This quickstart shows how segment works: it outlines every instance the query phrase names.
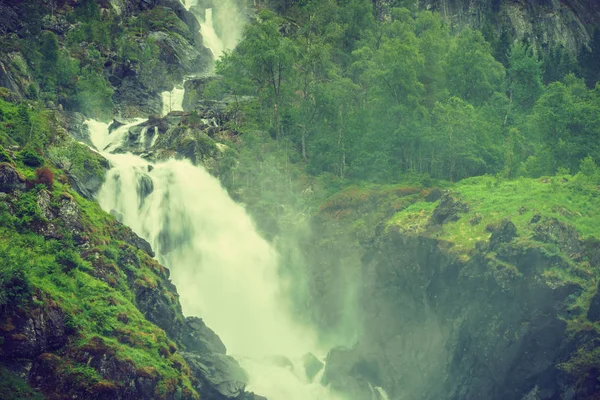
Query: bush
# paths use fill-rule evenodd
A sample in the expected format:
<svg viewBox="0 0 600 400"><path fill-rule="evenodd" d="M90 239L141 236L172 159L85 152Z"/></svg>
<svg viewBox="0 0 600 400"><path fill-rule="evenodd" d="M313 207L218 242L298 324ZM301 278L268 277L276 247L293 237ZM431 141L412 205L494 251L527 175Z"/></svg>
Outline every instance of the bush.
<svg viewBox="0 0 600 400"><path fill-rule="evenodd" d="M83 262L81 258L78 254L73 251L66 250L62 250L57 253L55 258L57 263L63 267L63 272L67 273L74 269L75 269L81 266Z"/></svg>
<svg viewBox="0 0 600 400"><path fill-rule="evenodd" d="M26 264L25 257L19 254L18 249L0 248L0 260L4 260L0 269L0 307L4 312L8 308L13 308L29 298L31 293L31 288L30 283L24 271Z"/></svg>
<svg viewBox="0 0 600 400"><path fill-rule="evenodd" d="M46 186L48 190L52 190L53 185L54 181L54 175L52 171L47 167L43 167L36 170L37 179L33 181L36 184L42 184Z"/></svg>
<svg viewBox="0 0 600 400"><path fill-rule="evenodd" d="M32 167L38 167L43 166L44 162L43 158L32 149L27 148L19 153L19 159L26 165Z"/></svg>

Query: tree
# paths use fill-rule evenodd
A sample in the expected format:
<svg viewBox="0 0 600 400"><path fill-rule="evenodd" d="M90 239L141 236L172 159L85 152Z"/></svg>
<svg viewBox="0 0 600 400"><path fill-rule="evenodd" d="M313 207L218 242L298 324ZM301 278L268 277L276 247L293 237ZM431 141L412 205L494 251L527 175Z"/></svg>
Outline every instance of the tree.
<svg viewBox="0 0 600 400"><path fill-rule="evenodd" d="M583 79L579 79L572 75L568 75L563 82L556 82L549 85L546 91L536 103L529 121L529 129L536 134L536 138L541 145L540 151L546 152L552 156L554 168L565 168L575 172L578 168L580 163L585 157L590 156L596 159L600 159L600 88L588 90ZM555 173L554 169L545 173Z"/></svg>
<svg viewBox="0 0 600 400"><path fill-rule="evenodd" d="M511 99L520 107L527 110L531 109L543 91L542 74L542 64L534 54L532 48L524 44L514 43L510 48L509 54L508 85L508 89Z"/></svg>
<svg viewBox="0 0 600 400"><path fill-rule="evenodd" d="M58 71L59 49L59 45L58 40L55 34L49 31L44 31L40 39L39 50L41 54L41 65L40 72L42 80L49 91L53 91L56 83L56 75Z"/></svg>
<svg viewBox="0 0 600 400"><path fill-rule="evenodd" d="M287 84L291 82L294 71L292 67L297 54L297 48L294 42L289 38L282 36L279 30L281 20L274 14L267 10L262 10L257 21L247 26L244 38L233 53L227 54L219 65L217 71L222 74L233 73L240 78L229 75L229 81L234 87L243 88L249 88L248 79L252 82L257 94L273 111L273 127L277 140L281 137L280 115L284 100L284 94ZM236 65L235 70L227 67L231 65Z"/></svg>
<svg viewBox="0 0 600 400"><path fill-rule="evenodd" d="M584 77L585 81L589 88L593 88L600 79L600 64L597 59L600 55L600 29L595 28L589 46L584 46L581 51L579 57L579 63L583 77Z"/></svg>
<svg viewBox="0 0 600 400"><path fill-rule="evenodd" d="M442 103L438 103L433 113L435 138L435 144L430 148L438 150L438 154L432 154L431 158L435 173L439 176L445 171L446 178L451 181L485 173L486 165L482 157L481 142L485 143L485 132L479 129L477 114L474 107L460 98L453 97Z"/></svg>
<svg viewBox="0 0 600 400"><path fill-rule="evenodd" d="M481 104L487 101L494 92L501 90L501 85L505 74L505 70L501 63L495 60L491 53L491 47L485 40L480 32L469 29L465 29L455 38L448 55L446 67L446 77L451 95L459 97L475 105Z"/></svg>

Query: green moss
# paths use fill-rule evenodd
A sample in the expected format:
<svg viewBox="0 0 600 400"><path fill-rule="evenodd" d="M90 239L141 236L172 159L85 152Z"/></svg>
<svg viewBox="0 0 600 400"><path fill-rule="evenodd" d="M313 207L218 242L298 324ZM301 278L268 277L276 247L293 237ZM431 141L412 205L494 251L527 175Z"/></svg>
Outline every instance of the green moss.
<svg viewBox="0 0 600 400"><path fill-rule="evenodd" d="M81 207L83 228L89 232L90 249L76 249L67 236L60 240L50 240L29 231L31 226L45 221L37 205L37 189L24 193L11 202L16 214L10 219L6 207L0 210L0 257L4 262L1 275L0 305L5 309L36 307L31 298L34 291L42 304L55 304L68 316L67 327L78 339L69 345L59 372L77 387L91 388L96 385L105 389L107 384L99 372L68 359L68 354L74 354L92 343L102 342L105 350L124 362L131 362L136 369L154 369L161 387L171 392L178 387L193 395L189 369L164 331L148 321L135 305L136 285L152 288L172 299L174 309L178 309L176 296L163 287L162 281L166 276L165 270L147 255L119 239L127 228L116 222L113 217L103 212L96 203L90 202L74 194L65 192L65 187L61 184L53 190L54 203L62 197L75 199Z"/></svg>

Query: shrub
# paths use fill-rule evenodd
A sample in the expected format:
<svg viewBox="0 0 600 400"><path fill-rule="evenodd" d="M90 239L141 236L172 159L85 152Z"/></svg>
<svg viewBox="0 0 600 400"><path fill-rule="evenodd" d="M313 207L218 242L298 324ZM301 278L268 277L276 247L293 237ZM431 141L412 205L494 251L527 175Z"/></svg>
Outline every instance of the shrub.
<svg viewBox="0 0 600 400"><path fill-rule="evenodd" d="M19 153L19 157L22 162L26 165L32 167L39 167L43 165L44 161L42 157L33 150L28 147Z"/></svg>
<svg viewBox="0 0 600 400"><path fill-rule="evenodd" d="M18 253L18 249L11 249L7 248L0 248L0 259L4 261L1 269L0 267L0 309L6 310L7 308L11 308L18 305L29 298L31 293L31 288L29 280L26 275L24 270L26 266L26 258L22 255Z"/></svg>
<svg viewBox="0 0 600 400"><path fill-rule="evenodd" d="M78 254L72 251L66 250L62 250L57 253L55 258L56 262L63 266L63 272L67 273L74 269L78 268L82 264L82 260Z"/></svg>
<svg viewBox="0 0 600 400"><path fill-rule="evenodd" d="M13 163L13 161L9 154L4 148L5 147L0 146L0 163L4 162L9 163Z"/></svg>
<svg viewBox="0 0 600 400"><path fill-rule="evenodd" d="M33 182L36 184L42 184L46 186L48 190L52 190L53 185L54 181L54 175L52 171L47 167L43 167L36 170L37 179Z"/></svg>

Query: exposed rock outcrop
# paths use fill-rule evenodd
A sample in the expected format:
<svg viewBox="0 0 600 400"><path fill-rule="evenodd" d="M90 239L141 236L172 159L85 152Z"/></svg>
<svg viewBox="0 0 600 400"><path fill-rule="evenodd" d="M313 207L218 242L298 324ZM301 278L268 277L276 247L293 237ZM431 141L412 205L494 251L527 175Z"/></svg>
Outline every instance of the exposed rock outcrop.
<svg viewBox="0 0 600 400"><path fill-rule="evenodd" d="M24 176L17 171L14 167L7 163L0 163L0 192L9 193L18 190L24 190L26 186L25 182L26 180Z"/></svg>
<svg viewBox="0 0 600 400"><path fill-rule="evenodd" d="M536 0L532 1L504 0L487 1L481 0L418 0L417 4L419 9L425 9L439 12L456 31L468 26L484 30L487 26L492 27L499 37L503 32L517 41L526 40L531 43L539 50L544 51L550 48L562 47L568 50L572 55L576 55L582 48L588 44L592 36L594 27L600 22L600 3L592 1L572 0ZM386 18L390 6L394 2L387 0L373 0L379 8L381 18Z"/></svg>
<svg viewBox="0 0 600 400"><path fill-rule="evenodd" d="M569 359L573 348L578 346L566 332L567 324L564 317L570 304L583 289L577 284L544 277L544 270L561 263L564 269L567 263L539 248L514 241L516 230L510 221L504 221L492 236L491 244L498 250L499 263L482 249L467 260L461 260L447 251L434 239L404 234L393 230L379 238L378 244L364 257L363 282L361 301L365 308L364 334L354 349L334 349L329 355L324 380L334 388L351 394L353 399L370 398L370 387L381 386L394 398L447 399L522 399L539 389L539 399L569 398L584 389L576 385L579 377L564 373L557 367ZM590 308L591 317L599 315L596 295Z"/></svg>

